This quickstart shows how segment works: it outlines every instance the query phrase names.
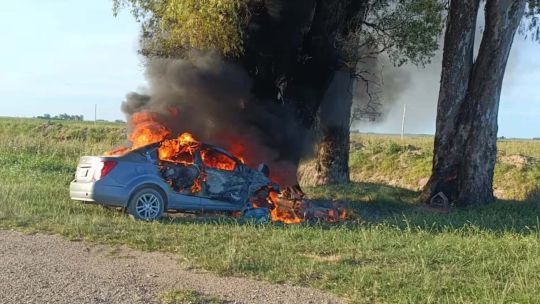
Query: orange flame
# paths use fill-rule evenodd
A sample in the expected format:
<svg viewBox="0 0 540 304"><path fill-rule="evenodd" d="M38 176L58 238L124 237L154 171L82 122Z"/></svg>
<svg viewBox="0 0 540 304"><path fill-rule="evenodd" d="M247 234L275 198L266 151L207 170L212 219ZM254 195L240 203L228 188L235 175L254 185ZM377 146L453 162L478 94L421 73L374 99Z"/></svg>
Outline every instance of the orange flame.
<svg viewBox="0 0 540 304"><path fill-rule="evenodd" d="M129 125L132 129L130 135L129 133L128 138L132 143L132 149L136 149L142 147L146 145L163 141L166 137L170 135L170 131L164 126L156 121L156 117L153 113L145 112L138 112L132 115Z"/></svg>
<svg viewBox="0 0 540 304"><path fill-rule="evenodd" d="M194 159L193 154L200 145L200 142L194 139L193 135L189 133L185 132L175 139L165 140L161 142L158 149L159 159L162 160L185 164L189 165L194 163Z"/></svg>
<svg viewBox="0 0 540 304"><path fill-rule="evenodd" d="M289 224L300 223L305 221L295 213L293 208L283 208L280 204L280 198L283 194L283 191L279 194L273 191L271 191L268 198L269 202L274 206L271 210L271 220L275 222L281 222Z"/></svg>
<svg viewBox="0 0 540 304"><path fill-rule="evenodd" d="M154 143L160 142L166 139L171 133L165 126L157 121L157 115L150 112L137 112L132 115L128 123L128 127L131 131L128 135L128 139L131 143L131 147L119 147L106 152L105 151L105 156L119 156L127 153L135 149Z"/></svg>
<svg viewBox="0 0 540 304"><path fill-rule="evenodd" d="M223 170L229 171L233 171L236 167L236 162L232 159L221 153L217 153L213 150L202 149L200 152L202 160L206 167Z"/></svg>

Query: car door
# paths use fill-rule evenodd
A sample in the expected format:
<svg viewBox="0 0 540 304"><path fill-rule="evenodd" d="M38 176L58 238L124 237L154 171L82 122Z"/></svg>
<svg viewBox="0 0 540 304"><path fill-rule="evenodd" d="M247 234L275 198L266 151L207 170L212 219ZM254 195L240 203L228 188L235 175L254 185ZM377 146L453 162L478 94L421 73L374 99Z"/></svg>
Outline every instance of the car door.
<svg viewBox="0 0 540 304"><path fill-rule="evenodd" d="M241 166L237 160L222 152L211 147L203 147L200 151L201 160L202 160L206 175L205 182L205 194L208 198L236 204L241 204L245 203L247 199L249 183L241 170Z"/></svg>
<svg viewBox="0 0 540 304"><path fill-rule="evenodd" d="M159 161L158 173L168 186L167 188L168 198L168 206L170 209L183 210L201 210L201 199L199 196L198 192L194 192L194 182L199 178L201 165L194 153L186 151L182 151L165 160ZM154 158L158 158L157 153Z"/></svg>

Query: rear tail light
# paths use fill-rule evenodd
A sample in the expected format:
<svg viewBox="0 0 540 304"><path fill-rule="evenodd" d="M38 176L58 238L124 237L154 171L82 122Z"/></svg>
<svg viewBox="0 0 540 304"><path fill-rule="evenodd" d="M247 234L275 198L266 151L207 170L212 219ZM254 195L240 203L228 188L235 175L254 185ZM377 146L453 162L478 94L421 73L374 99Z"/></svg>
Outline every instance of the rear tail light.
<svg viewBox="0 0 540 304"><path fill-rule="evenodd" d="M117 165L117 161L113 160L103 160L105 161L101 161L95 171L94 178L95 181L99 180L104 177L110 172L111 172L113 168Z"/></svg>

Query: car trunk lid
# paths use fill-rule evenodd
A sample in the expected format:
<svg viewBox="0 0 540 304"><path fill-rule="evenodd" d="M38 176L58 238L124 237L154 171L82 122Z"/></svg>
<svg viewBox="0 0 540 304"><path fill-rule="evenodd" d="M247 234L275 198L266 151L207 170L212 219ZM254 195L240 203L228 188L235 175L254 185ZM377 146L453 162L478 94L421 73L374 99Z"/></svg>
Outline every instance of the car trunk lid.
<svg viewBox="0 0 540 304"><path fill-rule="evenodd" d="M76 172L75 177L75 181L80 182L90 182L94 180L94 175L96 170L98 169L99 165L103 159L102 157L94 156L82 156L79 161Z"/></svg>

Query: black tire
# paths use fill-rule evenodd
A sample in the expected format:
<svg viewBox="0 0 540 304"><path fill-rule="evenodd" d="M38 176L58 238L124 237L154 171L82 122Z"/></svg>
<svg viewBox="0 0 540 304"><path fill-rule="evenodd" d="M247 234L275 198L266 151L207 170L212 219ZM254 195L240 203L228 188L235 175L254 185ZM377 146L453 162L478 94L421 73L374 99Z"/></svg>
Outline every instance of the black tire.
<svg viewBox="0 0 540 304"><path fill-rule="evenodd" d="M165 201L162 194L157 190L153 188L144 188L137 191L132 197L129 202L128 207L128 212L131 217L135 219L140 220L149 221L158 220L162 217L164 210L165 205Z"/></svg>

